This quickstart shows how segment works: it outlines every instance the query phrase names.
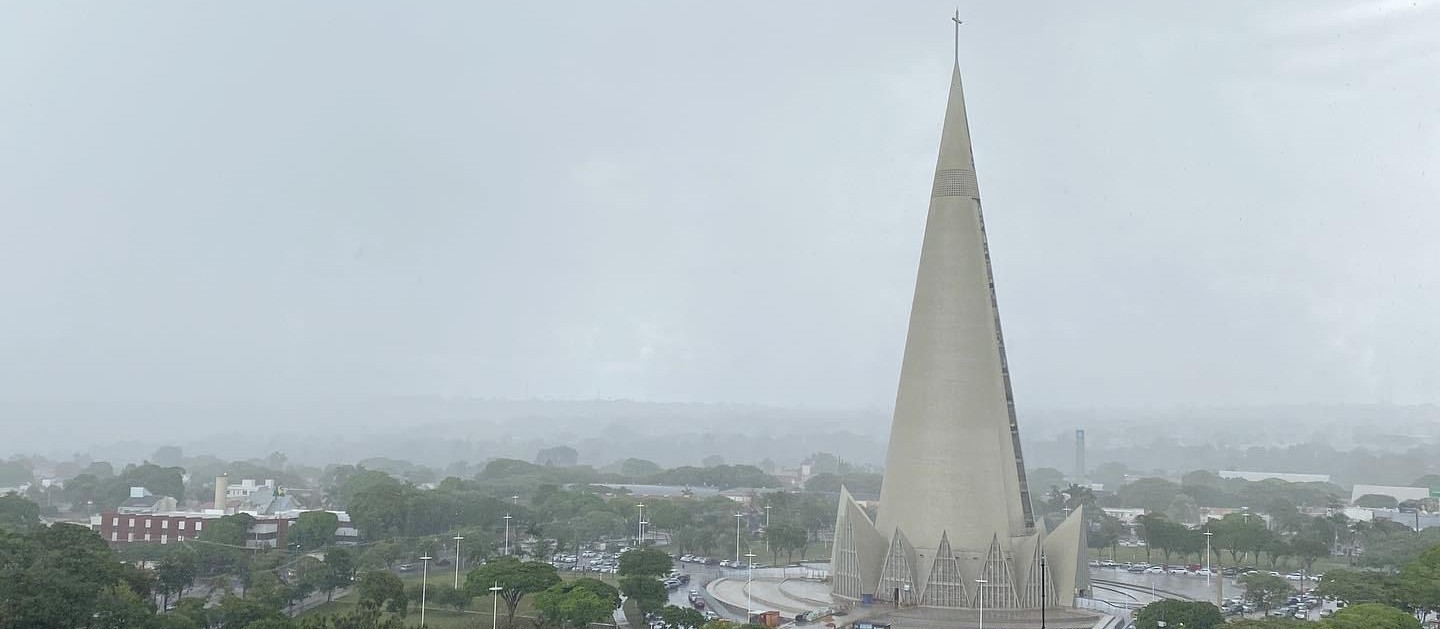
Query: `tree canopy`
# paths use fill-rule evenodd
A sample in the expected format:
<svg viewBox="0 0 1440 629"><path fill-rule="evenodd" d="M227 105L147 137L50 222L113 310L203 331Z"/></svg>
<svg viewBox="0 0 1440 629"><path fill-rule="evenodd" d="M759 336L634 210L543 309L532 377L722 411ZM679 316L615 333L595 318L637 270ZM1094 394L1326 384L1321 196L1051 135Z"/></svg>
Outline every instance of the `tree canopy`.
<svg viewBox="0 0 1440 629"><path fill-rule="evenodd" d="M1220 610L1213 603L1198 601L1183 601L1166 599L1148 604L1135 614L1135 624L1138 629L1159 629L1159 622L1164 621L1168 627L1182 626L1188 629L1209 629L1223 625L1225 620Z"/></svg>
<svg viewBox="0 0 1440 629"><path fill-rule="evenodd" d="M560 582L560 578L554 566L544 562L523 562L512 556L508 556L495 559L469 572L466 577L465 586L467 594L473 597L489 594L489 588L497 585L502 588L501 597L505 602L507 609L507 624L512 622L520 601L524 595L541 592Z"/></svg>

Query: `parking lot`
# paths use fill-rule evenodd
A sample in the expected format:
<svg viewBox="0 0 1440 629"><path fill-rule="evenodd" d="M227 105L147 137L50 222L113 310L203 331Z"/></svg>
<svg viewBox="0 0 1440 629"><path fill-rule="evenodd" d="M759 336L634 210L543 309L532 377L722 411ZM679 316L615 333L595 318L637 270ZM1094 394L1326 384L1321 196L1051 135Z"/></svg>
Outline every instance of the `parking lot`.
<svg viewBox="0 0 1440 629"><path fill-rule="evenodd" d="M1157 598L1181 597L1214 602L1219 598L1223 606L1240 612L1244 589L1234 577L1217 574L1205 575L1202 570L1191 570L1192 566L1144 566L1115 564L1111 562L1092 562L1091 573L1097 597L1114 602L1129 602L1140 606ZM1292 604L1287 604L1288 616L1294 617L1297 612L1304 618L1318 621L1326 611L1332 612L1337 606L1332 602L1328 603L1306 595L1318 584L1319 576L1274 572L1275 576L1286 578L1297 590ZM1244 616L1258 617L1274 612L1279 615L1281 610L1256 610L1252 606ZM1129 587L1106 588L1107 582L1122 584Z"/></svg>

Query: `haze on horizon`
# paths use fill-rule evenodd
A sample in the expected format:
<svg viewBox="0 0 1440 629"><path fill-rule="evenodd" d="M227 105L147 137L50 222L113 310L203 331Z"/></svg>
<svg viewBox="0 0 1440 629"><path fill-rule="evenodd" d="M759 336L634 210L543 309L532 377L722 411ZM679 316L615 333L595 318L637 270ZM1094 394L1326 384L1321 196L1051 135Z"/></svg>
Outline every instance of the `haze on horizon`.
<svg viewBox="0 0 1440 629"><path fill-rule="evenodd" d="M409 397L613 399L887 410L893 402L952 52L949 4L755 3L730 7L592 4L487 6L451 1L414 5L320 2L272 7L178 3L13 3L0 6L0 428L42 423L56 432L120 399L118 422L145 419L147 406L284 406L288 400ZM1056 409L1330 403L1437 403L1440 389L1440 183L1440 2L1292 2L1167 5L964 6L960 53L1010 362L1021 406Z"/></svg>

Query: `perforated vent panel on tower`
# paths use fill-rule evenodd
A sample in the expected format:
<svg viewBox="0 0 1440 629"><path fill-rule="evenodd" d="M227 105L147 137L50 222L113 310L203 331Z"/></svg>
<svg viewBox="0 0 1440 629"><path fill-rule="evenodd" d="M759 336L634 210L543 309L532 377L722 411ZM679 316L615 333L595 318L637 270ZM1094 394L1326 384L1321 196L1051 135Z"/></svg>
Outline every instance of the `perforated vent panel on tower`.
<svg viewBox="0 0 1440 629"><path fill-rule="evenodd" d="M940 197L957 196L975 198L979 198L978 183L974 169L944 169L936 171L932 192L932 198Z"/></svg>

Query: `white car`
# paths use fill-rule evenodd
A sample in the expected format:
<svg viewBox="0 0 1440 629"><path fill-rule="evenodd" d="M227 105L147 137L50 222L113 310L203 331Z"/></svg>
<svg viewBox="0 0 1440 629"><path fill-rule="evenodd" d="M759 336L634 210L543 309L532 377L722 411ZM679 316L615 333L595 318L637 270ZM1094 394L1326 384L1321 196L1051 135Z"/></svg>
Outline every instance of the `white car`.
<svg viewBox="0 0 1440 629"><path fill-rule="evenodd" d="M1160 566L1152 566L1145 569L1143 573L1150 574L1161 574L1165 573L1165 569Z"/></svg>

